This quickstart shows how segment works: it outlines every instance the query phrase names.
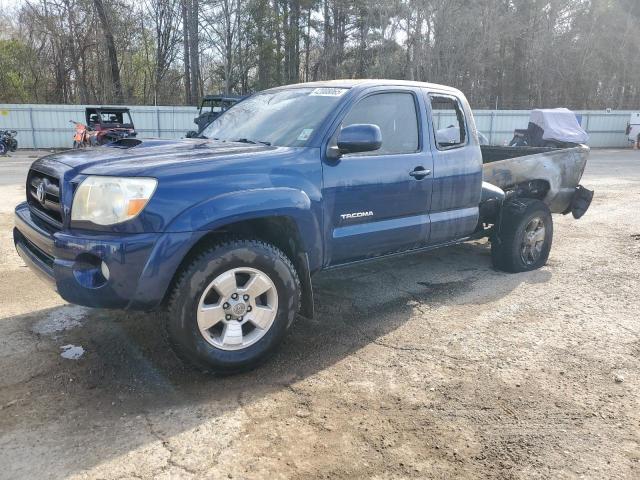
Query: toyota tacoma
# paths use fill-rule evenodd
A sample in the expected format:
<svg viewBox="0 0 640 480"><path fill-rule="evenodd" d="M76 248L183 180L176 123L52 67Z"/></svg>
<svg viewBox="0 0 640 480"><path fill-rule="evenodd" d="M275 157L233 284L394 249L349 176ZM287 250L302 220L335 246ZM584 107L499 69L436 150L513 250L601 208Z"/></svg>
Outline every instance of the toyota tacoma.
<svg viewBox="0 0 640 480"><path fill-rule="evenodd" d="M164 311L170 342L181 357L208 371L233 372L257 366L281 341L297 315L313 316L312 276L319 271L393 255L422 251L488 237L494 267L507 272L522 272L543 267L550 253L553 231L552 213L584 215L594 193L579 185L590 148L576 143L549 148L481 146L468 102L459 90L434 84L384 80L339 80L280 87L257 93L227 110L204 130L200 138L176 140L126 138L94 149L51 154L35 161L27 174L26 201L15 208L14 243L21 258L68 302L91 307Z"/></svg>

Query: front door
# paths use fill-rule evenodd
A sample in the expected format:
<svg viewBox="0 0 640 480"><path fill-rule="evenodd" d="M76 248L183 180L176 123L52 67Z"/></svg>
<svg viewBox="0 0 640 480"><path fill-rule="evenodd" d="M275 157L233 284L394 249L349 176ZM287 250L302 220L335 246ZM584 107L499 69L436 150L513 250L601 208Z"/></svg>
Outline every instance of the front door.
<svg viewBox="0 0 640 480"><path fill-rule="evenodd" d="M375 124L380 128L382 135L382 147L373 152L344 155L338 159L327 159L323 165L325 217L326 252L325 265L336 265L375 256L416 248L427 243L430 231L429 209L431 198L431 174L433 167L432 154L424 139L428 138L427 127L420 119L424 117L424 102L422 96L410 88L364 92L347 113L329 142L335 144L340 128L354 124Z"/></svg>

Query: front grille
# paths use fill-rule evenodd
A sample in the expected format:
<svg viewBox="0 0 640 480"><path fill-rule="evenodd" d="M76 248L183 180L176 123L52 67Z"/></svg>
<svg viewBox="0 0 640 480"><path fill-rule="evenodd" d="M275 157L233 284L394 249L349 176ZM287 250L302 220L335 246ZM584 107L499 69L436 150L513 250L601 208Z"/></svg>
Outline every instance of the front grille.
<svg viewBox="0 0 640 480"><path fill-rule="evenodd" d="M52 175L43 173L37 170L30 169L27 179L27 200L32 212L58 228L62 228L63 216L62 211L60 185L59 179Z"/></svg>

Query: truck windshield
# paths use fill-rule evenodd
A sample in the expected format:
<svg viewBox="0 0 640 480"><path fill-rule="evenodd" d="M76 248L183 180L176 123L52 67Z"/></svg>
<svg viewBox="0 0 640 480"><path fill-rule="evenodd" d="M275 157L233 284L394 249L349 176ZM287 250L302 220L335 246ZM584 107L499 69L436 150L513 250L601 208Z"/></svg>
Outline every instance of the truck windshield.
<svg viewBox="0 0 640 480"><path fill-rule="evenodd" d="M295 88L259 93L235 105L210 124L201 134L206 138L229 141L241 141L251 143L261 143L278 146L304 147L315 130L348 90L343 88L324 88Z"/></svg>

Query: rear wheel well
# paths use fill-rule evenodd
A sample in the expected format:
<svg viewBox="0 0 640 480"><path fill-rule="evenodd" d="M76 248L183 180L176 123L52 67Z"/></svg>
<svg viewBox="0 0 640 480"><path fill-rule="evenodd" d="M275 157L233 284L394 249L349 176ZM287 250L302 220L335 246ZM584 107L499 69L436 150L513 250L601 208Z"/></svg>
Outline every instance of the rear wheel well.
<svg viewBox="0 0 640 480"><path fill-rule="evenodd" d="M542 200L545 198L550 189L550 185L547 180L537 179L536 179L520 183L506 190L507 198L528 198Z"/></svg>
<svg viewBox="0 0 640 480"><path fill-rule="evenodd" d="M509 187L504 187L504 195L502 199L496 193L492 193L493 185L483 183L483 198L486 192L488 198L480 202L480 213L478 226L476 232L482 232L488 224L494 224L500 220L500 212L506 202L518 199L531 199L543 201L547 195L550 189L550 185L547 180L539 179L534 179L528 181L519 183Z"/></svg>
<svg viewBox="0 0 640 480"><path fill-rule="evenodd" d="M303 279L308 276L307 265L303 264L304 252L304 247L295 221L289 217L283 216L266 217L246 220L225 225L207 233L193 245L183 259L175 272L163 299L162 306L165 307L181 273L198 255L215 243L226 237L238 237L261 240L278 248L290 259L297 271L305 288L306 283Z"/></svg>

